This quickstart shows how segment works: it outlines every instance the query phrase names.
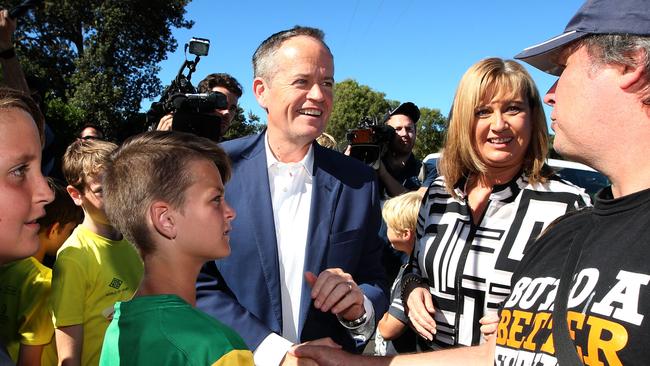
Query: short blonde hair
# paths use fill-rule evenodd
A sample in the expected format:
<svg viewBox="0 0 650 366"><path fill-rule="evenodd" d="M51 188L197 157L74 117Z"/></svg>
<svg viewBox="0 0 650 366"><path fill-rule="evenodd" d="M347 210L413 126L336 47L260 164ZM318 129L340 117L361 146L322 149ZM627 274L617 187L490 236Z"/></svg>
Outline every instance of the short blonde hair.
<svg viewBox="0 0 650 366"><path fill-rule="evenodd" d="M111 153L117 148L116 144L102 140L94 139L87 140L77 139L67 148L63 158L62 170L65 178L68 184L81 191L85 188L88 177L97 177L103 172Z"/></svg>
<svg viewBox="0 0 650 366"><path fill-rule="evenodd" d="M193 134L169 131L151 131L133 137L125 142L120 148L114 151L107 166L104 178L105 206L108 218L129 242L133 243L144 257L156 250L147 225L147 212L154 201L161 200L182 211L185 200L185 192L196 180L190 169L192 161L205 160L213 162L218 170L224 184L229 180L231 172L230 161L226 153L213 141Z"/></svg>
<svg viewBox="0 0 650 366"><path fill-rule="evenodd" d="M548 134L545 116L540 95L534 82L526 70L518 62L496 58L489 58L480 61L469 68L463 76L457 88L450 114L444 149L439 165L441 174L445 177L446 188L450 194L455 195L454 188L462 178L475 174L483 174L487 172L487 167L477 152L474 131L476 123L476 110L480 105L489 102L496 96L513 97L523 96L530 109L531 137L523 162L523 170L531 183L544 182L550 171L545 166L545 161L548 151Z"/></svg>
<svg viewBox="0 0 650 366"><path fill-rule="evenodd" d="M382 216L388 227L396 231L401 232L408 230L415 230L421 202L423 198L423 193L416 191L408 192L389 199L385 202L382 211Z"/></svg>

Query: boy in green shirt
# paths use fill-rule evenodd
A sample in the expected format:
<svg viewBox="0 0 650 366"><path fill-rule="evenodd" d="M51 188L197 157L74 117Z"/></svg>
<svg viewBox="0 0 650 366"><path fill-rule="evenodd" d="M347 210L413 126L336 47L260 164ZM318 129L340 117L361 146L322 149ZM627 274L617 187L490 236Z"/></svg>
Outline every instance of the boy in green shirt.
<svg viewBox="0 0 650 366"><path fill-rule="evenodd" d="M106 170L104 185L106 196L106 209L110 219L139 250L144 262L145 270L144 279L133 300L116 304L114 316L105 336L100 365L253 365L253 357L243 341L234 331L211 317L194 308L196 297L195 282L203 263L230 255L229 237L231 221L235 218L235 213L225 200L224 183L230 178L230 165L226 154L212 141L191 134L163 131L152 131L132 138L114 152Z"/></svg>

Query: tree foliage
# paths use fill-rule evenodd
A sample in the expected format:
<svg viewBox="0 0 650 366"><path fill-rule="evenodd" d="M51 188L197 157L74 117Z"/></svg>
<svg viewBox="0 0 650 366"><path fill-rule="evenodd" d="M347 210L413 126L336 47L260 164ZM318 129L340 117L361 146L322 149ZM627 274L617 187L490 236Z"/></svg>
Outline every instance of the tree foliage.
<svg viewBox="0 0 650 366"><path fill-rule="evenodd" d="M336 83L334 90L335 92L333 110L326 131L336 139L340 147L345 145L346 132L351 129L356 128L365 117L374 117L382 115L389 109L389 103L385 98L385 94L373 90L369 87L364 85L360 85L356 80L348 79L341 82Z"/></svg>
<svg viewBox="0 0 650 366"><path fill-rule="evenodd" d="M118 128L131 118L138 119L137 115L142 98L154 98L161 93L161 83L157 76L159 62L165 59L168 52L174 52L178 44L172 35L172 28L189 28L194 24L184 19L185 7L190 0L120 1L114 0L59 0L45 2L41 7L29 13L21 19L16 31L16 47L25 73L47 80L50 99L58 100L52 104L62 111L67 111L68 117L74 117L100 124L109 135L116 136ZM76 120L71 122L76 128L81 121ZM10 5L18 4L20 0L13 0Z"/></svg>
<svg viewBox="0 0 650 366"><path fill-rule="evenodd" d="M447 125L447 119L442 115L438 109L432 109L425 107L420 107L421 116L417 124L416 144L414 149L414 153L418 159L424 159L428 154L437 152L442 148Z"/></svg>
<svg viewBox="0 0 650 366"><path fill-rule="evenodd" d="M229 129L226 133L224 137L225 139L229 140L254 134L261 132L264 129L265 125L260 122L260 117L249 111L246 118L244 115L244 110L238 106L237 113Z"/></svg>

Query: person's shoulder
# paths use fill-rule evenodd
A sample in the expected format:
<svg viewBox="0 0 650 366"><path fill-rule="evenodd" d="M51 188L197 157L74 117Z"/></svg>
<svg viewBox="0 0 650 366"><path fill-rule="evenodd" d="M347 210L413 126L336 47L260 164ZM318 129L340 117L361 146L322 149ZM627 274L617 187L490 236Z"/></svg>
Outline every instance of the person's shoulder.
<svg viewBox="0 0 650 366"><path fill-rule="evenodd" d="M232 159L239 156L243 155L250 150L255 147L259 143L264 141L263 136L265 135L262 133L246 136L231 140L223 142L219 144L224 150Z"/></svg>
<svg viewBox="0 0 650 366"><path fill-rule="evenodd" d="M334 176L341 179L345 179L356 178L365 181L374 179L376 175L375 171L366 164L359 160L334 150L314 144L314 153L315 165L319 168L327 171Z"/></svg>
<svg viewBox="0 0 650 366"><path fill-rule="evenodd" d="M579 206L591 205L591 199L588 193L586 193L585 189L576 185L569 181L565 180L554 174L552 174L543 182L532 184L527 182L526 189L542 192L549 192L573 195L581 203Z"/></svg>
<svg viewBox="0 0 650 366"><path fill-rule="evenodd" d="M7 282L17 281L15 283L22 283L28 287L35 287L48 282L48 288L51 280L51 269L43 265L33 257L28 257L0 267L0 276Z"/></svg>
<svg viewBox="0 0 650 366"><path fill-rule="evenodd" d="M55 262L55 266L64 263L74 262L82 267L86 267L92 263L100 264L97 259L106 243L107 239L80 225L79 224L57 252L57 256Z"/></svg>
<svg viewBox="0 0 650 366"><path fill-rule="evenodd" d="M171 311L166 311L161 322L167 328L165 334L174 334L169 340L177 346L181 348L192 347L209 347L214 353L225 354L233 350L249 350L241 337L231 328L225 325L214 318L194 308L189 307L178 307Z"/></svg>
<svg viewBox="0 0 650 366"><path fill-rule="evenodd" d="M548 249L550 247L558 245L565 245L567 238L571 238L578 232L584 229L586 225L591 225L591 216L593 208L591 207L585 207L573 211L569 211L563 215L558 217L551 222L536 240L532 247L539 249L540 247Z"/></svg>
<svg viewBox="0 0 650 366"><path fill-rule="evenodd" d="M39 262L35 257L29 257L24 260L26 268L29 272L30 277L34 279L39 282L44 281L51 280L52 270L48 267Z"/></svg>
<svg viewBox="0 0 650 366"><path fill-rule="evenodd" d="M71 235L67 238L63 244L57 252L57 260L62 256L74 255L86 250L86 237L87 235L84 229L79 224L74 230Z"/></svg>
<svg viewBox="0 0 650 366"><path fill-rule="evenodd" d="M584 189L574 184L567 180L561 178L556 174L551 174L547 179L544 184L549 190L554 191L567 192L571 193L580 194L585 191Z"/></svg>
<svg viewBox="0 0 650 366"><path fill-rule="evenodd" d="M437 176L431 183L428 187L427 192L426 190L425 197L433 196L441 198L450 199L452 198L451 194L447 190L446 186L446 182L444 176Z"/></svg>

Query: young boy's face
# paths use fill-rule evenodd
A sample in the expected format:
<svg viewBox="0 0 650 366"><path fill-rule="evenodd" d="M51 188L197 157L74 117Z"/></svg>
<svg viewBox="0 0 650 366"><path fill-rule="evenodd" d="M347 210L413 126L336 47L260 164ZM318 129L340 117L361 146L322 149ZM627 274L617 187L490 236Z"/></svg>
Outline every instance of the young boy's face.
<svg viewBox="0 0 650 366"><path fill-rule="evenodd" d="M39 226L36 220L45 215L44 206L53 200L54 195L41 173L41 145L35 122L25 111L15 108L0 110L0 264L30 256L38 249L39 242L38 237Z"/></svg>
<svg viewBox="0 0 650 366"><path fill-rule="evenodd" d="M199 257L207 260L225 257L230 254L229 235L231 228L231 222L236 216L234 209L225 201L224 186L218 170L214 163L204 159L192 161L188 167L193 176L194 183L188 187L185 193L185 202L176 223L177 231L176 241L184 244L184 251L194 257Z"/></svg>
<svg viewBox="0 0 650 366"><path fill-rule="evenodd" d="M403 230L396 230L389 226L387 229L387 237L391 244L396 250L410 254L413 249L415 238L413 231L409 229Z"/></svg>
<svg viewBox="0 0 650 366"><path fill-rule="evenodd" d="M82 191L80 191L72 186L68 186L68 190L73 190L77 193L71 195L75 203L83 208L85 214L90 216L90 219L97 224L111 225L104 211L104 205L102 179L102 174L97 175L92 175L85 178L85 185Z"/></svg>

